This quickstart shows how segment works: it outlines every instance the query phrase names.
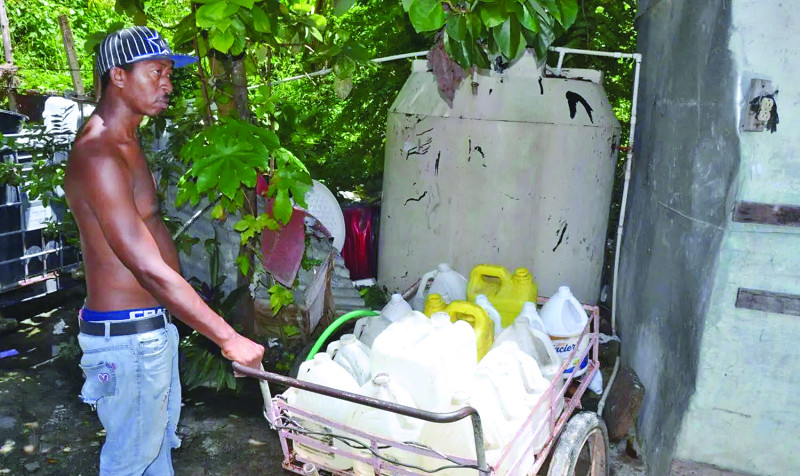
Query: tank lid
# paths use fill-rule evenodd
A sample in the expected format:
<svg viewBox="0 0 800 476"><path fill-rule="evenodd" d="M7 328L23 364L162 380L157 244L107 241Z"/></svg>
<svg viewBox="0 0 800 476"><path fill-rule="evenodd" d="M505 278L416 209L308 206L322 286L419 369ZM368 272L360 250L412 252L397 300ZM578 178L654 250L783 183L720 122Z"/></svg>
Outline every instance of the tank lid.
<svg viewBox="0 0 800 476"><path fill-rule="evenodd" d="M356 339L354 334L344 334L340 339L343 344L350 344L354 343Z"/></svg>
<svg viewBox="0 0 800 476"><path fill-rule="evenodd" d="M383 387L385 387L389 385L390 381L390 376L386 373L378 373L373 379L373 383L378 386Z"/></svg>

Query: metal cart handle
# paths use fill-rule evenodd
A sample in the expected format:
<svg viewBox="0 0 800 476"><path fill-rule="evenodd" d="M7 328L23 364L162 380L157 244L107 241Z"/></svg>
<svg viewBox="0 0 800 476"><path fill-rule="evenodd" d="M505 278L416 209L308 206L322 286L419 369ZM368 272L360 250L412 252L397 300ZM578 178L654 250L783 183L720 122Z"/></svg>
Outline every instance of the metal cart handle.
<svg viewBox="0 0 800 476"><path fill-rule="evenodd" d="M479 475L488 475L490 471L487 464L483 445L484 441L480 417L476 409L472 407L465 407L453 412L441 413L432 412L406 406L324 386L245 366L237 362L233 362L232 365L235 372L264 381L276 383L359 404L434 423L452 423L470 415L474 434ZM270 405L266 400L264 405Z"/></svg>

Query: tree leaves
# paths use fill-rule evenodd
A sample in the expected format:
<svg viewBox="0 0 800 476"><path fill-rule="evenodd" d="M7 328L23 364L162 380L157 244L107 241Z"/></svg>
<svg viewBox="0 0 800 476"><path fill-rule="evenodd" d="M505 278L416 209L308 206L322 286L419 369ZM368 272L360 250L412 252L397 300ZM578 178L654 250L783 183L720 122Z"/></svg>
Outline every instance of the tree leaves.
<svg viewBox="0 0 800 476"><path fill-rule="evenodd" d="M520 24L515 17L509 17L503 24L492 29L493 37L504 57L508 59L515 59L524 52L526 41L522 35L520 29Z"/></svg>
<svg viewBox="0 0 800 476"><path fill-rule="evenodd" d="M411 21L414 28L417 32L421 32L437 30L444 25L445 17L442 5L441 0L410 0L406 9L406 3L404 0L404 7L408 12Z"/></svg>

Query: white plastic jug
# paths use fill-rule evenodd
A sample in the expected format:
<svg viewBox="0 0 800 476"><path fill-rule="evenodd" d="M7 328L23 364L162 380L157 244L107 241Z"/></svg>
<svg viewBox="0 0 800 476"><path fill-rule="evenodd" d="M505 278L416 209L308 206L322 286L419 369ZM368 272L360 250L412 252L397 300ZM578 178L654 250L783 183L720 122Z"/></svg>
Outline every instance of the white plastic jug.
<svg viewBox="0 0 800 476"><path fill-rule="evenodd" d="M376 316L368 316L358 319L354 327L353 334L363 343L368 347L371 347L376 337L393 323L381 315Z"/></svg>
<svg viewBox="0 0 800 476"><path fill-rule="evenodd" d="M478 294L475 299L475 303L485 310L490 318L494 324L494 333L496 337L503 329L501 319L501 317L499 313L484 294Z"/></svg>
<svg viewBox="0 0 800 476"><path fill-rule="evenodd" d="M412 310L411 305L404 300L401 294L396 293L391 295L389 302L384 306L380 312L381 316L392 322L394 322Z"/></svg>
<svg viewBox="0 0 800 476"><path fill-rule="evenodd" d="M312 360L303 362L298 373L298 379L341 390L355 393L359 392L359 386L354 378L342 367L331 359L329 354L322 352L316 354ZM348 417L357 405L346 401L301 390L291 389L285 393L288 404L343 425ZM353 463L351 459L329 452L301 444L295 443L294 447L298 454L307 459L342 471L351 468ZM325 434L341 434L338 430L328 427L319 425L296 415L291 415L305 428L312 431ZM348 448L345 444L334 438L318 435L310 437L320 440L324 445L344 449Z"/></svg>
<svg viewBox="0 0 800 476"><path fill-rule="evenodd" d="M551 382L559 376L558 371L562 363L548 335L541 331L530 326L528 318L523 315L519 315L512 325L506 328L496 337L494 346L497 346L506 341L512 341L516 343L519 349L535 359L542 375Z"/></svg>
<svg viewBox="0 0 800 476"><path fill-rule="evenodd" d="M347 425L376 436L402 442L411 441L419 441L424 421L361 405L357 405L348 417ZM380 373L361 387L360 393L366 396L411 407L415 407L413 400L406 390L385 373ZM421 459L418 454L394 448L379 451L381 456L404 464L419 465ZM356 460L353 466L354 473L358 475L369 476L375 475L372 465ZM362 450L363 456L371 456L370 452ZM382 474L393 474L387 470L383 470ZM369 445L369 441L360 441L365 445Z"/></svg>
<svg viewBox="0 0 800 476"><path fill-rule="evenodd" d="M463 321L451 322L447 313L436 313L429 319L419 312L413 311L394 323L375 339L372 349L372 375L387 373L404 388L410 392L417 406L422 409L433 411L448 404L451 396L455 391L471 384L472 377L477 364L477 348L474 331L470 325Z"/></svg>
<svg viewBox="0 0 800 476"><path fill-rule="evenodd" d="M426 422L422 430L421 443L441 453L452 456L475 460L477 456L471 416L458 421L446 424ZM453 396L448 406L442 409L443 412L457 411L462 408L470 406L470 395L468 391L457 391ZM424 456L422 460L422 467L430 471L445 466L454 464L448 460ZM431 473L446 476L472 476L476 474L475 470L452 468Z"/></svg>
<svg viewBox="0 0 800 476"><path fill-rule="evenodd" d="M588 316L580 303L572 294L568 286L561 286L556 293L544 305L541 310L540 315L549 335L562 362L566 361L577 346L576 356L564 371L566 377L573 372L575 376L582 375L586 370L588 362L588 356L581 361L579 356L589 344L589 338L588 334L579 344L579 337L588 322Z"/></svg>
<svg viewBox="0 0 800 476"><path fill-rule="evenodd" d="M370 377L371 350L364 344L356 339L354 334L345 334L337 341L331 342L328 346L326 351L333 359L333 361L339 364L353 376L358 384L362 385L368 381Z"/></svg>
<svg viewBox="0 0 800 476"><path fill-rule="evenodd" d="M511 440L530 412L529 394L539 394L545 392L550 383L540 374L536 361L520 350L514 341L505 341L492 349L486 354L477 367L475 384L471 403L480 413L485 435L486 449L501 448Z"/></svg>
<svg viewBox="0 0 800 476"><path fill-rule="evenodd" d="M436 269L427 273L422 276L417 292L412 299L411 304L412 308L417 311L422 311L428 294L435 293L440 294L447 303L457 300L466 300L467 279L445 263L440 263Z"/></svg>
<svg viewBox="0 0 800 476"><path fill-rule="evenodd" d="M517 317L524 317L528 320L530 327L536 329L545 334L547 334L546 328L541 318L538 313L536 308L536 304L532 302L525 302L522 309Z"/></svg>

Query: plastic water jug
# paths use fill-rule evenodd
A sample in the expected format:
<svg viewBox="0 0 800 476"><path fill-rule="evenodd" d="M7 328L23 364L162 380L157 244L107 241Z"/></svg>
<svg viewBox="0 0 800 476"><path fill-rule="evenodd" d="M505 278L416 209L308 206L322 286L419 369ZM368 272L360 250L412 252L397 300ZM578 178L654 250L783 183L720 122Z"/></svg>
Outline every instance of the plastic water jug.
<svg viewBox="0 0 800 476"><path fill-rule="evenodd" d="M337 341L331 342L327 348L327 353L332 357L334 362L339 364L353 376L358 384L362 385L370 379L371 351L366 345L356 339L354 334L345 334Z"/></svg>
<svg viewBox="0 0 800 476"><path fill-rule="evenodd" d="M549 335L562 362L567 360L574 349L578 347L577 355L565 370L565 376L574 372L575 376L583 374L587 368L588 356L581 361L578 357L589 344L589 338L588 334L579 344L579 338L588 322L588 316L580 303L572 294L568 286L561 286L555 294L542 307L540 315Z"/></svg>
<svg viewBox="0 0 800 476"><path fill-rule="evenodd" d="M410 304L404 300L401 294L396 293L391 295L389 302L384 306L380 312L381 316L392 322L394 322L412 310Z"/></svg>
<svg viewBox="0 0 800 476"><path fill-rule="evenodd" d="M526 302L517 317L524 317L528 320L530 327L536 329L545 334L547 334L546 328L542 320L537 311L535 302Z"/></svg>
<svg viewBox="0 0 800 476"><path fill-rule="evenodd" d="M436 269L427 273L422 276L416 295L412 298L411 305L414 310L422 311L426 297L433 292L442 295L443 299L448 303L454 300L466 300L466 294L467 282L466 278L453 269L446 263L440 263Z"/></svg>
<svg viewBox="0 0 800 476"><path fill-rule="evenodd" d="M467 290L468 299L473 302L478 294L485 294L500 315L503 327L511 325L526 301L535 302L537 297L537 286L527 268L517 268L513 275L505 268L501 266L484 264L476 266L471 272Z"/></svg>
<svg viewBox="0 0 800 476"><path fill-rule="evenodd" d="M480 294L475 297L475 303L485 310L487 314L494 323L494 332L495 336L501 332L503 328L501 318L499 313L494 307L485 295Z"/></svg>
<svg viewBox="0 0 800 476"><path fill-rule="evenodd" d="M376 337L393 323L382 315L378 315L376 316L368 316L358 319L354 327L353 333L362 343L371 348Z"/></svg>
<svg viewBox="0 0 800 476"><path fill-rule="evenodd" d="M452 456L475 460L477 456L473 429L470 416L458 421L446 424L426 422L422 430L421 443L441 453ZM442 409L443 412L457 411L462 408L470 406L470 395L468 391L457 391L453 396L448 406ZM422 467L430 471L440 467L454 464L447 460L430 457L422 457ZM477 472L472 469L464 469L452 468L431 473L446 476L473 476Z"/></svg>
<svg viewBox="0 0 800 476"><path fill-rule="evenodd" d="M298 379L341 390L355 393L359 393L359 386L354 378L343 368L332 360L329 354L322 352L316 354L313 359L302 363L299 370ZM346 401L301 390L291 389L285 393L288 404L322 417L338 423L344 424L357 405ZM352 460L336 454L301 444L295 442L294 446L299 455L307 459L336 469L345 470L352 467ZM304 427L312 431L324 434L339 434L339 431L307 421L297 415L291 417L298 419ZM348 449L346 445L335 438L321 435L315 435L311 438L319 439L324 445L342 449Z"/></svg>
<svg viewBox="0 0 800 476"><path fill-rule="evenodd" d="M512 341L516 343L519 349L535 359L542 375L551 382L558 377L560 377L558 371L562 363L548 335L541 331L530 326L528 318L521 314L511 326L507 327L496 337L494 346L497 346L506 341Z"/></svg>
<svg viewBox="0 0 800 476"><path fill-rule="evenodd" d="M447 308L447 304L439 293L431 293L426 297L423 313L427 316L431 317L434 313L443 311Z"/></svg>
<svg viewBox="0 0 800 476"><path fill-rule="evenodd" d="M375 340L372 350L372 375L387 373L401 386L410 392L417 406L422 409L434 411L448 403L454 391L470 384L477 364L477 349L474 330L465 322L452 322L448 314L436 314L430 319L415 311L391 325Z"/></svg>
<svg viewBox="0 0 800 476"><path fill-rule="evenodd" d="M479 305L464 301L453 301L446 307L445 312L450 316L452 321L464 321L473 327L477 346L477 356L478 360L482 359L492 346L494 339L494 324L486 312Z"/></svg>
<svg viewBox="0 0 800 476"><path fill-rule="evenodd" d="M346 421L348 425L376 436L403 442L410 441L419 441L424 422L420 420L362 405L357 405ZM360 394L385 401L411 407L415 407L412 397L403 387L399 385L388 375L384 373L380 373L360 388ZM379 450L381 456L394 461L418 466L422 458L417 454L394 448ZM372 466L366 463L356 460L353 465L354 474L366 476L373 476L375 472ZM372 456L371 452L362 449L362 454L367 457ZM393 474L388 470L383 470L381 474ZM360 441L365 445L369 445L369 441Z"/></svg>

